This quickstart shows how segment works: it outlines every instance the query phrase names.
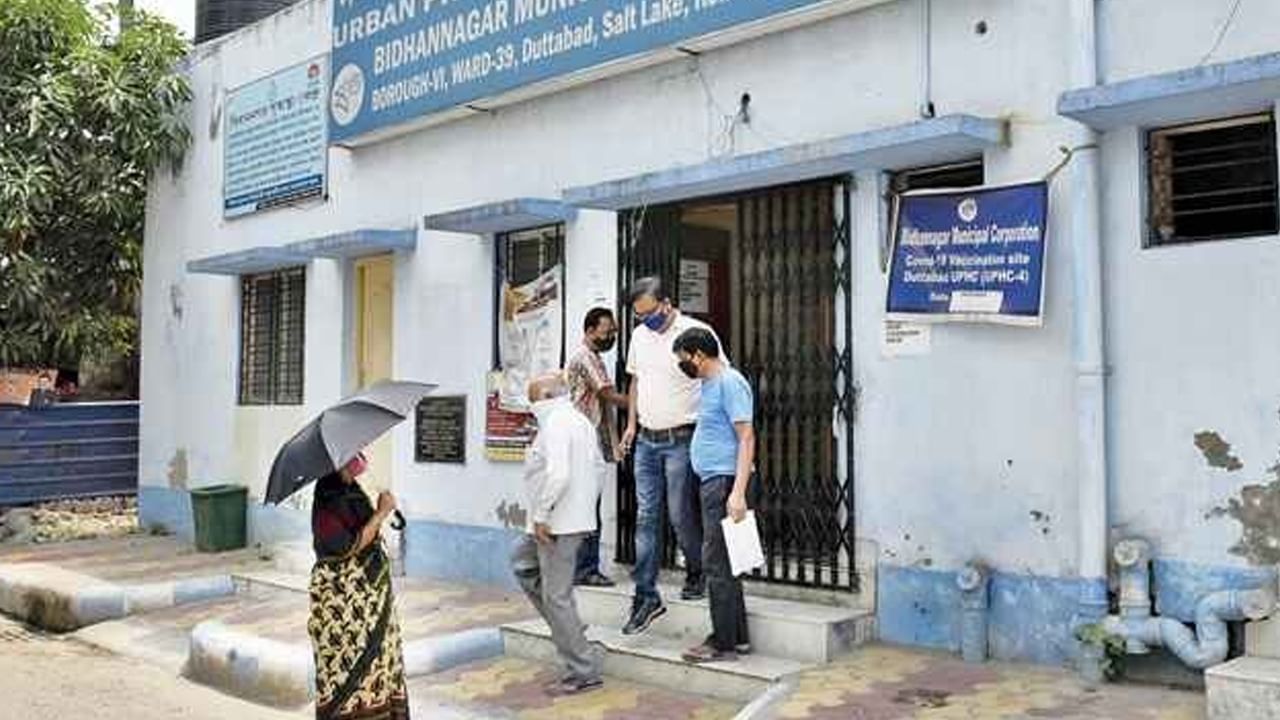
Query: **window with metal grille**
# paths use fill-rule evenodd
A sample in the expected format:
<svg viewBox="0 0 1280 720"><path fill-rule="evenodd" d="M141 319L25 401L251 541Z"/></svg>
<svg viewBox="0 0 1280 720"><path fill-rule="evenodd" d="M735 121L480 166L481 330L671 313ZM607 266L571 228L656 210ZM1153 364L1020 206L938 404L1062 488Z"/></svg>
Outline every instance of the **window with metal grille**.
<svg viewBox="0 0 1280 720"><path fill-rule="evenodd" d="M499 337L503 304L503 286L520 286L534 281L558 265L564 265L564 251L565 228L562 223L499 234L496 238L497 258L495 269L495 314L493 330L493 367L501 370ZM560 296L561 312L564 312L565 291L562 286ZM561 352L563 358L563 336Z"/></svg>
<svg viewBox="0 0 1280 720"><path fill-rule="evenodd" d="M1275 234L1280 230L1277 202L1277 169L1276 126L1274 114L1262 114L1154 130L1148 133L1149 217L1148 247Z"/></svg>
<svg viewBox="0 0 1280 720"><path fill-rule="evenodd" d="M300 405L303 400L305 268L293 268L274 272L241 276L241 328L239 401L241 405Z"/></svg>

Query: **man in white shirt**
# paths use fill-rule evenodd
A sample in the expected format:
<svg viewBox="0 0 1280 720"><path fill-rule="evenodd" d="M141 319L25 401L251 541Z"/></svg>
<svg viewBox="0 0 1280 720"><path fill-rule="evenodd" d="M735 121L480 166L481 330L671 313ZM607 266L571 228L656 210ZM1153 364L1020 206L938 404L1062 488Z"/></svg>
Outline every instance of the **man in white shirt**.
<svg viewBox="0 0 1280 720"><path fill-rule="evenodd" d="M701 328L713 333L708 325L677 310L658 278L644 278L636 282L631 291L632 308L640 324L635 327L627 356L627 371L630 376L628 425L621 441L624 452L635 448L634 469L637 502L635 540L636 562L634 573L636 588L630 617L623 629L623 634L640 634L667 610L656 587L659 567L659 515L665 495L668 513L686 562L686 580L680 597L690 600L703 598L705 585L702 569L702 530L697 481L691 468L689 449L699 411L700 383L681 372L673 348L674 340L688 329Z"/></svg>
<svg viewBox="0 0 1280 720"><path fill-rule="evenodd" d="M601 662L585 637L585 628L578 614L573 592L578 549L586 537L596 529L596 508L600 496L603 461L596 428L575 407L568 396L568 385L562 374L554 373L531 381L528 393L539 430L526 456L526 487L529 510L527 532L518 543L512 557L513 570L522 589L551 629L552 639L566 667L566 673L545 688L551 695L571 695L601 688Z"/></svg>

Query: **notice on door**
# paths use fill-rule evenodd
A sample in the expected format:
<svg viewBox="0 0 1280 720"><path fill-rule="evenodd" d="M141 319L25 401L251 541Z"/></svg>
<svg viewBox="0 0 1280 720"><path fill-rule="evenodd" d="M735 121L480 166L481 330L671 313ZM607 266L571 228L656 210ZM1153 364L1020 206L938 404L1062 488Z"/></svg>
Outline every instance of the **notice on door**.
<svg viewBox="0 0 1280 720"><path fill-rule="evenodd" d="M710 312L710 262L698 260L681 260L680 265L679 300L679 308L685 312L697 314L705 314Z"/></svg>
<svg viewBox="0 0 1280 720"><path fill-rule="evenodd" d="M437 463L466 464L466 396L461 396L427 397L417 407L415 434L415 460L420 463Z"/></svg>

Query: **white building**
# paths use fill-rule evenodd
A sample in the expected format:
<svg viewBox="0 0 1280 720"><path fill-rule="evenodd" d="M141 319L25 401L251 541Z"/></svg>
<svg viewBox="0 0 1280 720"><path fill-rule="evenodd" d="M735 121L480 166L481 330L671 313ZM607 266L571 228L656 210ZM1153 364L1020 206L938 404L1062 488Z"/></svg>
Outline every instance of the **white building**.
<svg viewBox="0 0 1280 720"><path fill-rule="evenodd" d="M191 53L193 147L180 174L160 173L150 191L145 258L141 499L143 521L190 533L189 489L234 480L259 497L275 449L313 414L369 379L387 375L439 383L436 395L465 397L465 462L417 463L414 422L400 428L376 459L410 518L403 552L408 573L508 583L507 542L524 517L520 467L486 455L487 380L497 361L499 282L528 280L562 261L564 344L571 351L588 308L617 305L624 282L641 274L691 272L682 300L717 325L733 357L761 386L762 471L774 524L769 570L777 584L874 595L881 639L949 649L961 642L955 572L972 561L992 568L990 644L994 656L1058 663L1074 653L1073 620L1104 605L1109 542L1140 535L1154 546L1158 612L1187 620L1204 592L1273 582L1280 544L1280 478L1273 469L1280 432L1280 234L1277 227L1275 103L1280 99L1280 3L1245 3L1228 23L1229 3L1194 0L767 0L675 3L689 14L659 19L648 3L458 3L492 15L463 18L461 57L490 47L489 65L454 68L426 32L458 13L421 2L309 0ZM1051 175L1041 326L946 323L894 352L884 347L890 194L899 188L1018 183ZM292 66L325 68L332 51L336 79L323 195L231 218L224 210L225 155L238 89ZM306 536L305 513L254 508L250 530L260 543ZM627 511L610 490L604 517L605 555L626 557ZM542 42L523 27L576 27ZM412 69L417 84L385 86ZM527 8L553 14L518 24ZM278 145L238 164L287 152ZM581 40L590 51L553 53ZM1064 147L1077 151L1057 174Z"/></svg>

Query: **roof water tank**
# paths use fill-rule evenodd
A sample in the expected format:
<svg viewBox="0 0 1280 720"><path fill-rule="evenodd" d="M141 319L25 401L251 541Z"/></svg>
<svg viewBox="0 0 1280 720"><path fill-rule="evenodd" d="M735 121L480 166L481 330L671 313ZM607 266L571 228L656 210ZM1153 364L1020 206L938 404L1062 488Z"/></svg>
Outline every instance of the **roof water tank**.
<svg viewBox="0 0 1280 720"><path fill-rule="evenodd" d="M196 44L202 43L234 31L251 24L297 2L297 0L196 0Z"/></svg>

